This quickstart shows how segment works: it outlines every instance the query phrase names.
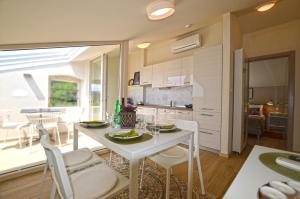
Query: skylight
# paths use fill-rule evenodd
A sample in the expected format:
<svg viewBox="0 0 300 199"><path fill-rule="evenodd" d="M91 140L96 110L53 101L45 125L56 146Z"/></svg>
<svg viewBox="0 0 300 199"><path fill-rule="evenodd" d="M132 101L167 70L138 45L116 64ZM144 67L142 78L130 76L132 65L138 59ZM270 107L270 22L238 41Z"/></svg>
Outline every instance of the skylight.
<svg viewBox="0 0 300 199"><path fill-rule="evenodd" d="M79 55L89 48L87 47L69 47L67 48L60 48L38 49L26 50L4 51L0 51L0 71L11 70L23 68L53 64L64 63L70 62Z"/></svg>

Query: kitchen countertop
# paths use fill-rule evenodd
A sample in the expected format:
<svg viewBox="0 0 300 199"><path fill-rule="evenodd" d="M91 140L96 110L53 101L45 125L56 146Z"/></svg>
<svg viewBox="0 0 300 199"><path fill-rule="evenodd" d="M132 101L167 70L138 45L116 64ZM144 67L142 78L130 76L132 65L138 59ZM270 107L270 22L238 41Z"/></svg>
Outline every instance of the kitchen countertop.
<svg viewBox="0 0 300 199"><path fill-rule="evenodd" d="M175 107L177 106L173 107L160 105L156 105L146 104L144 105L137 105L137 107L145 107L152 108L165 109L178 110L189 111L193 111L193 110L192 108L180 107Z"/></svg>

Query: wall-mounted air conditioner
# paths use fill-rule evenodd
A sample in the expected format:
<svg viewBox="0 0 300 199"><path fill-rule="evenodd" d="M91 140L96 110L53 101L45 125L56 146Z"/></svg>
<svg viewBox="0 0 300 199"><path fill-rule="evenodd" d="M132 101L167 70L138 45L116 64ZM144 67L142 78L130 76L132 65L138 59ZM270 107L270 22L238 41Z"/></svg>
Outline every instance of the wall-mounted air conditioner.
<svg viewBox="0 0 300 199"><path fill-rule="evenodd" d="M196 35L189 36L185 38L178 40L171 46L171 52L174 53L178 53L195 48L200 47L201 43L200 39L200 35L198 34L194 34Z"/></svg>

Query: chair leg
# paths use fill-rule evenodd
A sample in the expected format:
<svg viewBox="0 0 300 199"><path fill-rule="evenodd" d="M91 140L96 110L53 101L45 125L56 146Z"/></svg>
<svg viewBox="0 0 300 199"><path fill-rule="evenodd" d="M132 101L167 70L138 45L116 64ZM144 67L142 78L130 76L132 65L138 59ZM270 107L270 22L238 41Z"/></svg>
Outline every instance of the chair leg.
<svg viewBox="0 0 300 199"><path fill-rule="evenodd" d="M168 167L166 174L166 199L169 199L170 191L170 179L171 171Z"/></svg>
<svg viewBox="0 0 300 199"><path fill-rule="evenodd" d="M55 129L58 141L59 145L60 147L61 145L61 143L60 134L57 126Z"/></svg>
<svg viewBox="0 0 300 199"><path fill-rule="evenodd" d="M10 130L6 129L6 133L4 141L5 145L6 144L8 135L8 131Z"/></svg>
<svg viewBox="0 0 300 199"><path fill-rule="evenodd" d="M42 197L44 192L43 193L46 177L46 176L48 168L48 162L46 161L45 165L41 179L40 185L39 198L43 199L42 198L44 197Z"/></svg>
<svg viewBox="0 0 300 199"><path fill-rule="evenodd" d="M144 170L145 159L143 159L142 162L141 170L140 183L140 187L138 188L142 189L143 184L143 180Z"/></svg>
<svg viewBox="0 0 300 199"><path fill-rule="evenodd" d="M32 147L33 137L34 131L34 127L32 126L30 130L31 131L30 134L30 138L29 142L30 148L30 154L32 150Z"/></svg>
<svg viewBox="0 0 300 199"><path fill-rule="evenodd" d="M21 130L20 128L17 128L18 135L19 139L18 138L19 142L19 147L22 148L22 143Z"/></svg>
<svg viewBox="0 0 300 199"><path fill-rule="evenodd" d="M56 185L54 181L53 180L52 187L50 197L50 199L55 199L56 193Z"/></svg>
<svg viewBox="0 0 300 199"><path fill-rule="evenodd" d="M110 150L109 162L109 166L111 166L112 160L112 150Z"/></svg>
<svg viewBox="0 0 300 199"><path fill-rule="evenodd" d="M206 194L205 190L203 177L202 170L201 162L200 159L199 154L198 152L196 157L198 169L199 180L200 178L201 191L202 195L205 195Z"/></svg>

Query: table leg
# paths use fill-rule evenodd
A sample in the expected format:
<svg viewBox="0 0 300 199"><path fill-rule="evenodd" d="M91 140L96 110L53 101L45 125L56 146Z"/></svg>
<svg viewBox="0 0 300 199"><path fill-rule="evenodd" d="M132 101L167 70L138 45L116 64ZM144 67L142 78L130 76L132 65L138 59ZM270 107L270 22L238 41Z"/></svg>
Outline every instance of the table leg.
<svg viewBox="0 0 300 199"><path fill-rule="evenodd" d="M78 129L76 128L76 124L73 124L73 150L78 150Z"/></svg>
<svg viewBox="0 0 300 199"><path fill-rule="evenodd" d="M132 159L131 161L130 159L129 172L129 198L132 199L138 199L138 186L139 188L138 181L139 164L139 160L137 159Z"/></svg>
<svg viewBox="0 0 300 199"><path fill-rule="evenodd" d="M194 138L193 133L190 137L189 142L188 160L188 184L187 199L192 199L192 194L193 178L193 163L194 157L193 159L194 152L193 148L194 142Z"/></svg>

